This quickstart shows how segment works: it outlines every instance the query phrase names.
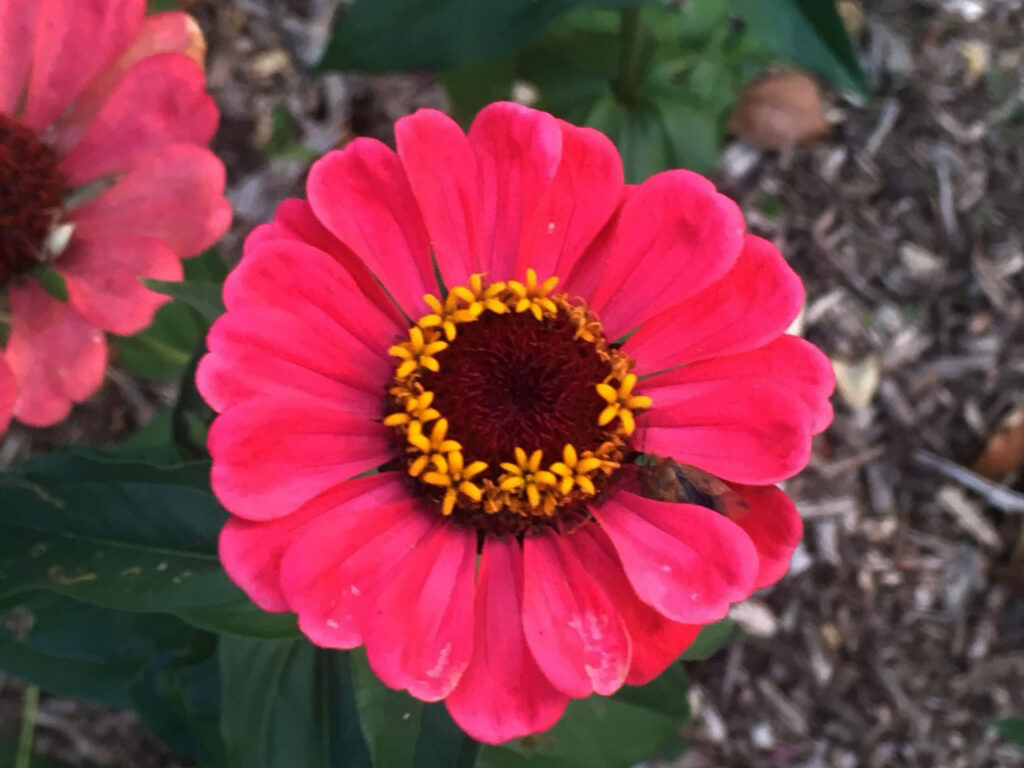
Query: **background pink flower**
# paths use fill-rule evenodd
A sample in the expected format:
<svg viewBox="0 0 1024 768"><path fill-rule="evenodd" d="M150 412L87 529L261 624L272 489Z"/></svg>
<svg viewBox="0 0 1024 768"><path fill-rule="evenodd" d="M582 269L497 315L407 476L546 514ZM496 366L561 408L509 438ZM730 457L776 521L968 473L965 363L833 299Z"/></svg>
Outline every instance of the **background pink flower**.
<svg viewBox="0 0 1024 768"><path fill-rule="evenodd" d="M811 437L830 423L831 364L813 345L783 334L804 301L801 283L772 244L746 233L739 210L704 178L686 171L664 172L635 187L624 185L620 159L606 136L514 104L497 103L480 112L467 136L448 117L426 109L397 123L398 152L361 138L315 163L308 181L309 202L291 200L249 238L244 259L225 284L226 314L211 329L197 384L218 415L210 434L214 490L233 515L221 536L221 558L229 574L263 609L297 612L302 631L319 646L366 649L371 667L385 683L429 702L444 699L454 719L474 738L491 743L547 729L571 699L650 681L682 652L704 624L723 618L731 605L781 577L802 532L790 499L772 485L800 470L808 461ZM684 504L653 500L640 494L651 469L651 453L683 463Z"/></svg>
<svg viewBox="0 0 1024 768"><path fill-rule="evenodd" d="M223 164L205 147L215 132L219 113L205 90L202 35L187 14L168 13L145 17L145 0L0 0L0 302L10 301L9 336L0 359L0 432L12 416L37 427L55 423L100 386L108 357L104 331L125 335L144 329L166 298L147 290L139 278L181 279L181 259L197 254L214 243L230 224L230 209L223 193L225 180ZM66 285L67 301L57 300L35 278L41 269L55 269Z"/></svg>

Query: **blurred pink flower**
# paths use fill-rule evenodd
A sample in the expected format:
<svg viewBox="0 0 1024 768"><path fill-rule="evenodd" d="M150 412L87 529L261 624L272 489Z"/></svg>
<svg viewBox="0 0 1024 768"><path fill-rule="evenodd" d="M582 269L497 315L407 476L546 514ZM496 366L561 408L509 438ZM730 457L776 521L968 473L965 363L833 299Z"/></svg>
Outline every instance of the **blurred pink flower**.
<svg viewBox="0 0 1024 768"><path fill-rule="evenodd" d="M126 336L145 328L166 298L147 289L139 278L180 280L182 259L199 253L214 243L231 223L223 165L206 147L218 124L218 110L205 90L204 40L193 18L179 12L145 16L145 0L0 0L0 313L0 328L10 327L0 358L0 434L12 417L32 426L54 425L99 388L107 362L105 331ZM66 284L67 302L54 298L36 279L42 271L56 270Z"/></svg>

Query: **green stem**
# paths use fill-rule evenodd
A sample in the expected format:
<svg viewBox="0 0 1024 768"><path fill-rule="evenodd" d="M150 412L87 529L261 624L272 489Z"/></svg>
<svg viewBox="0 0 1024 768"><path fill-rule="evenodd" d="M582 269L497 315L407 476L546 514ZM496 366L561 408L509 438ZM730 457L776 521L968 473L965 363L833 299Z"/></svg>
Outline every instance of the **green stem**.
<svg viewBox="0 0 1024 768"><path fill-rule="evenodd" d="M636 8L621 10L620 35L620 47L619 78L617 84L618 95L623 102L628 103L635 99L636 94L642 31L641 18L641 9Z"/></svg>
<svg viewBox="0 0 1024 768"><path fill-rule="evenodd" d="M38 709L40 690L36 685L31 685L26 688L21 727L14 768L31 768L32 750L36 717Z"/></svg>
<svg viewBox="0 0 1024 768"><path fill-rule="evenodd" d="M178 368L183 368L189 364L191 357L189 353L178 349L149 337L143 333L132 338L133 341L144 347L163 362Z"/></svg>

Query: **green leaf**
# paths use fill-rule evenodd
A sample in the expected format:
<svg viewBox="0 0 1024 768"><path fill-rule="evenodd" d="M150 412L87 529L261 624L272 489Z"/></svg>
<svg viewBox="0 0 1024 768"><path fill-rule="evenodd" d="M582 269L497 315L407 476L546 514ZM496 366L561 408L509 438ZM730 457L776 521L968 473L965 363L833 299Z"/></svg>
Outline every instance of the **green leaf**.
<svg viewBox="0 0 1024 768"><path fill-rule="evenodd" d="M197 631L176 618L166 614L127 613L82 603L51 592L36 591L9 597L0 603L0 612L9 611L8 629L25 645L41 653L66 659L90 662L138 661L147 662L160 648L184 648L191 644Z"/></svg>
<svg viewBox="0 0 1024 768"><path fill-rule="evenodd" d="M687 698L688 681L681 668L676 664L650 684L640 687L626 686L612 697L592 696L586 699L571 701L565 715L555 726L543 733L521 739L499 747L484 747L478 765L493 768L626 768L648 758L674 740L679 729L689 717Z"/></svg>
<svg viewBox="0 0 1024 768"><path fill-rule="evenodd" d="M578 7L632 7L642 5L652 0L493 0L485 3L478 0L452 0L442 3L431 0L357 0L341 19L320 63L322 69L382 72L409 70L443 70L456 68L468 62L490 59L512 53L538 35L549 22Z"/></svg>
<svg viewBox="0 0 1024 768"><path fill-rule="evenodd" d="M376 768L471 768L475 764L480 745L460 730L448 714L442 703L426 705L404 692L389 689L379 680L368 665L365 652L361 649L350 653L352 681L361 729Z"/></svg>
<svg viewBox="0 0 1024 768"><path fill-rule="evenodd" d="M222 297L222 283L210 281L166 281L150 279L146 279L142 282L149 288L154 291L181 301L197 311L208 324L212 324L225 310Z"/></svg>
<svg viewBox="0 0 1024 768"><path fill-rule="evenodd" d="M463 732L452 719L443 703L440 702L423 706L419 737L416 743L416 756L413 764L414 768L474 768L481 750L481 744L475 741Z"/></svg>
<svg viewBox="0 0 1024 768"><path fill-rule="evenodd" d="M735 622L731 618L726 618L702 628L698 636L685 652L680 657L682 661L703 661L708 659L720 650L733 635L736 628Z"/></svg>
<svg viewBox="0 0 1024 768"><path fill-rule="evenodd" d="M514 54L471 64L443 72L441 79L451 103L455 117L467 129L473 118L483 107L492 102L510 99L518 65L518 59Z"/></svg>
<svg viewBox="0 0 1024 768"><path fill-rule="evenodd" d="M6 675L35 684L46 691L62 695L89 698L111 706L126 708L131 706L130 688L135 677L139 674L144 662L137 659L111 662L86 661L61 657L39 651L20 641L8 630L0 628L0 667Z"/></svg>
<svg viewBox="0 0 1024 768"><path fill-rule="evenodd" d="M190 624L212 632L256 638L294 638L300 635L294 614L286 613L270 613L262 610L247 599L242 599L223 604L194 606L177 610L176 614Z"/></svg>
<svg viewBox="0 0 1024 768"><path fill-rule="evenodd" d="M220 664L222 679L222 730L228 756L227 768L368 768L372 765L369 752L360 732L346 654L317 649L304 640L259 640L226 636L220 642Z"/></svg>
<svg viewBox="0 0 1024 768"><path fill-rule="evenodd" d="M134 373L145 378L163 381L177 378L190 361L193 349L202 341L206 327L200 316L186 302L174 301L161 307L148 328L134 336L118 338L116 345L120 361Z"/></svg>
<svg viewBox="0 0 1024 768"><path fill-rule="evenodd" d="M193 628L171 615L121 612L86 604L53 593L38 591L18 595L0 602L0 614L7 610L6 620L0 623L0 668L53 692L92 698L108 704L136 709L148 725L176 749L202 761L219 752L218 711L219 703L214 636Z"/></svg>
<svg viewBox="0 0 1024 768"><path fill-rule="evenodd" d="M992 725L1005 739L1019 746L1024 747L1024 718L1012 718L993 721Z"/></svg>
<svg viewBox="0 0 1024 768"><path fill-rule="evenodd" d="M52 590L89 603L135 611L169 611L227 604L245 598L225 576L216 555L216 539L227 515L208 489L208 464L201 462L167 467L117 459L93 452L77 451L32 459L0 477L0 596L36 589Z"/></svg>
<svg viewBox="0 0 1024 768"><path fill-rule="evenodd" d="M746 32L729 26L726 0L703 0L687 3L683 8L651 7L640 16L643 31L637 49L637 72L629 89L619 84L620 14L603 11L578 12L554 23L537 42L526 49L520 57L519 77L536 84L540 93L539 106L573 123L589 125L607 134L619 147L627 182L638 183L657 172L680 167L706 172L715 167L721 147L726 121L743 85L767 58Z"/></svg>
<svg viewBox="0 0 1024 768"><path fill-rule="evenodd" d="M416 755L417 740L420 735L421 718L424 704L403 691L395 691L383 685L370 668L364 651L360 649L350 653L352 682L363 735L369 747L375 768L412 768Z"/></svg>
<svg viewBox="0 0 1024 768"><path fill-rule="evenodd" d="M17 750L15 746L9 743L0 736L0 768L12 768L15 764L15 759L17 755ZM27 768L68 768L67 764L56 763L36 756L32 756Z"/></svg>
<svg viewBox="0 0 1024 768"><path fill-rule="evenodd" d="M853 46L833 0L730 0L734 11L744 18L752 32L766 42L780 56L831 81L841 88L866 93L867 85Z"/></svg>

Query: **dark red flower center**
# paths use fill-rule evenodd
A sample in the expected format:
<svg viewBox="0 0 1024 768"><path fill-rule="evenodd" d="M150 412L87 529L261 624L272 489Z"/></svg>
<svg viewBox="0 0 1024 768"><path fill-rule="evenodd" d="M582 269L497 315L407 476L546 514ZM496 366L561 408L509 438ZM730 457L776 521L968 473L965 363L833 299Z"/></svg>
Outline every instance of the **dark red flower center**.
<svg viewBox="0 0 1024 768"><path fill-rule="evenodd" d="M391 389L391 410L384 423L397 429L403 463L424 497L437 504L444 515L485 532L520 534L538 526L573 527L588 518L587 505L600 493L625 456L634 426L634 411L650 406L650 398L632 393L637 378L628 372L633 363L606 342L597 318L581 304L570 302L566 295L550 293L558 281L551 277L542 284L530 269L525 282L511 281L486 285L478 274L467 285L455 287L443 303L435 297L426 297L433 311L410 328L408 338L388 350L399 359Z"/></svg>
<svg viewBox="0 0 1024 768"><path fill-rule="evenodd" d="M32 130L9 115L0 112L0 286L13 277L29 270L41 261L47 238L61 214L63 185L57 166L57 156Z"/></svg>
<svg viewBox="0 0 1024 768"><path fill-rule="evenodd" d="M435 393L434 407L449 420L448 436L462 445L465 454L497 468L502 461L510 461L517 445L529 451L540 449L552 462L561 456L563 445L572 444L580 450L598 448L606 431L596 423L605 404L594 388L609 376L609 362L599 356L594 345L574 337L575 329L564 314L538 321L528 313L498 315L488 311L476 322L459 326L458 338L436 356L442 371L423 373L422 387Z"/></svg>

